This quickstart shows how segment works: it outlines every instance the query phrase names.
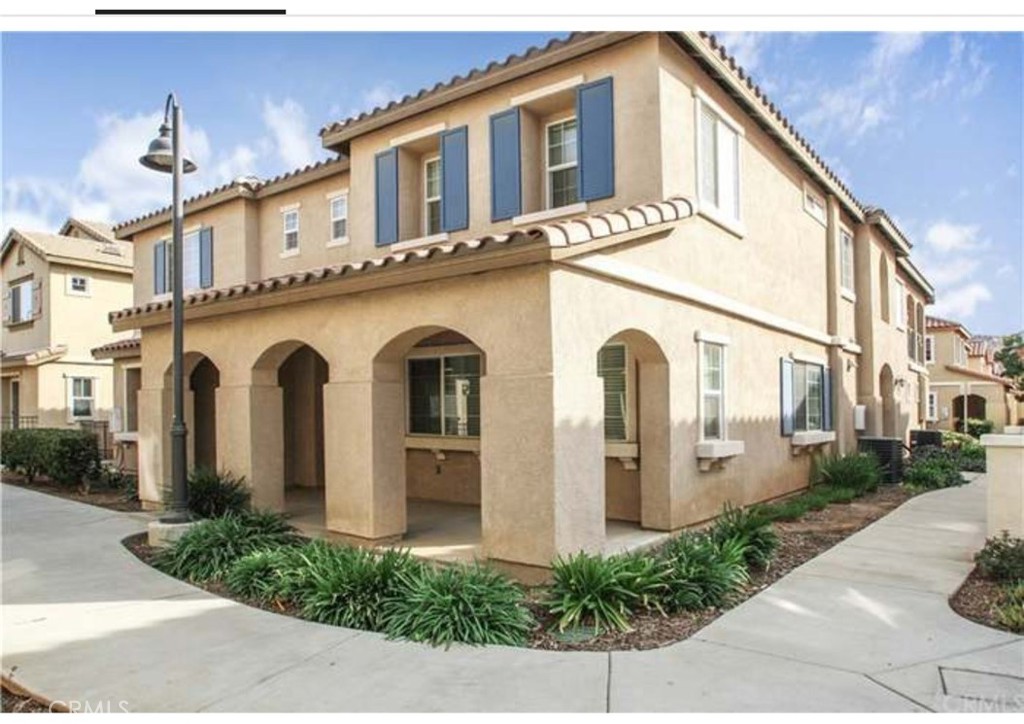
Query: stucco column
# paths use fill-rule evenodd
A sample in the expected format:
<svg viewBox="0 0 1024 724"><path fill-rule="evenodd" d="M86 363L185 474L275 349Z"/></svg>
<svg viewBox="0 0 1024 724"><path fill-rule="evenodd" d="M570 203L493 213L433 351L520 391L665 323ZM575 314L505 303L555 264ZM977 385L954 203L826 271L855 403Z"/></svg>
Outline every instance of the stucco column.
<svg viewBox="0 0 1024 724"><path fill-rule="evenodd" d="M1005 530L1013 537L1024 537L1024 434L990 434L981 436L981 442L985 446L987 478L987 533L989 537L998 535Z"/></svg>
<svg viewBox="0 0 1024 724"><path fill-rule="evenodd" d="M382 540L404 535L406 528L406 490L404 428L405 409L402 382L397 380L345 380L328 382L323 389L324 421L326 525L332 531L368 540Z"/></svg>
<svg viewBox="0 0 1024 724"><path fill-rule="evenodd" d="M138 393L138 464L139 496L144 508L149 509L162 508L168 489L170 473L170 442L171 390L161 387L140 389Z"/></svg>
<svg viewBox="0 0 1024 724"><path fill-rule="evenodd" d="M245 477L250 487L253 507L263 510L284 510L283 408L281 388L275 385L222 385L215 390L216 402L217 468Z"/></svg>
<svg viewBox="0 0 1024 724"><path fill-rule="evenodd" d="M640 362L639 424L640 428L639 441L640 445L641 527L649 529L669 531L674 529L672 514L673 489L682 484L680 480L673 481L673 467L681 473L682 467L672 465L672 450L674 430L671 419L670 390L671 383L668 363Z"/></svg>
<svg viewBox="0 0 1024 724"><path fill-rule="evenodd" d="M483 551L487 558L534 566L549 566L552 558L581 550L598 551L604 543L605 510L604 491L603 387L600 378L590 374L487 375L481 379L481 462Z"/></svg>

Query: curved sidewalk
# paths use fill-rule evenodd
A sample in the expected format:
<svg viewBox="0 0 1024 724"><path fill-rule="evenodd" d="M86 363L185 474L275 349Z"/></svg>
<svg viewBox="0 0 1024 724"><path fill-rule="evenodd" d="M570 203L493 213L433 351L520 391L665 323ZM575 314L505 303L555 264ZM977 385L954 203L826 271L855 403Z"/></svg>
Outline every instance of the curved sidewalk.
<svg viewBox="0 0 1024 724"><path fill-rule="evenodd" d="M1024 708L1024 638L968 623L949 610L946 600L972 568L971 558L984 540L984 482L919 496L729 612L687 641L651 652L559 653L499 647L438 649L276 615L225 600L168 577L137 561L119 541L145 528L145 515L117 513L2 485L2 673L29 690L53 700L80 702L80 707L160 711L403 711L644 711L725 710L794 711L1007 710Z"/></svg>

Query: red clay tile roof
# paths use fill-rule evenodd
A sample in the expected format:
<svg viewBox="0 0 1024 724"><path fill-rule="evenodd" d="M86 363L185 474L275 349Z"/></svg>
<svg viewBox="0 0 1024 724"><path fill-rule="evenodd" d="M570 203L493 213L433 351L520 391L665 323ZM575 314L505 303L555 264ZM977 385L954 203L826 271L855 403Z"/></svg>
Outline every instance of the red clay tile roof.
<svg viewBox="0 0 1024 724"><path fill-rule="evenodd" d="M185 308L204 305L215 301L271 292L303 285L341 279L403 265L427 262L495 249L530 244L546 244L552 247L564 247L596 240L625 232L688 218L694 215L694 205L687 198L675 197L661 202L637 205L609 212L535 226L500 235L491 235L469 240L440 244L388 254L382 257L313 269L218 289L205 290L185 296L184 303ZM172 301L162 300L113 312L109 314L110 323L171 309Z"/></svg>
<svg viewBox="0 0 1024 724"><path fill-rule="evenodd" d="M963 325L959 322L929 315L930 316L926 316L926 329L931 329L952 328L963 327Z"/></svg>
<svg viewBox="0 0 1024 724"><path fill-rule="evenodd" d="M137 336L108 343L92 349L91 353L94 358L104 358L114 353L132 351L141 349L141 338Z"/></svg>

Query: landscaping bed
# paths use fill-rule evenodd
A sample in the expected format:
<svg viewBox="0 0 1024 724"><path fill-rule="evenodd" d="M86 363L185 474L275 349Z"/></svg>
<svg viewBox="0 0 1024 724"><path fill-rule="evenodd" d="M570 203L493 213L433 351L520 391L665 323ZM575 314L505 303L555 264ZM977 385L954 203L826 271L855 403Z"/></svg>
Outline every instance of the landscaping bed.
<svg viewBox="0 0 1024 724"><path fill-rule="evenodd" d="M31 482L23 475L4 471L0 479L4 483L55 496L76 502L84 503L120 512L137 512L142 510L140 501L134 496L128 495L121 489L98 486L87 489L81 486L71 486L57 483L45 477L37 477Z"/></svg>
<svg viewBox="0 0 1024 724"><path fill-rule="evenodd" d="M7 714L18 713L51 713L50 709L45 705L34 699L16 692L9 688L5 681L2 686L2 702L0 702L0 711ZM55 708L54 711L58 712L61 710Z"/></svg>
<svg viewBox="0 0 1024 724"><path fill-rule="evenodd" d="M986 545L975 557L976 567L949 600L951 608L960 615L979 624L1014 633L1024 634L1024 540L1011 537L1005 534L986 540Z"/></svg>

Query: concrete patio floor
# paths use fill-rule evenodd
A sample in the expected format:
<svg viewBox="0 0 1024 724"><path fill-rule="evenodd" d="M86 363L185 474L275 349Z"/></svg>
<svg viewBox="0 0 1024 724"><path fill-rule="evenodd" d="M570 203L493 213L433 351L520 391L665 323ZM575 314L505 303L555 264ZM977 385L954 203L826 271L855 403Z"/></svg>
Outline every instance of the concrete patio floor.
<svg viewBox="0 0 1024 724"><path fill-rule="evenodd" d="M136 560L119 541L145 528L146 515L118 513L2 485L2 674L45 698L141 711L654 711L1012 711L1024 709L1024 638L967 622L949 609L946 599L972 567L971 557L984 541L984 481L919 496L730 611L688 640L652 652L564 653L497 647L435 649L368 633L320 625L247 607L215 596L161 574Z"/></svg>
<svg viewBox="0 0 1024 724"><path fill-rule="evenodd" d="M409 549L412 554L418 557L444 562L469 562L481 558L481 523L479 506L411 499L407 500L407 532L401 541L392 547ZM306 535L331 539L339 537L326 528L324 514L325 504L323 488L289 488L285 497L286 513L290 523ZM646 530L633 523L609 520L606 524L605 553L616 553L647 548L667 540L668 534L658 531Z"/></svg>

